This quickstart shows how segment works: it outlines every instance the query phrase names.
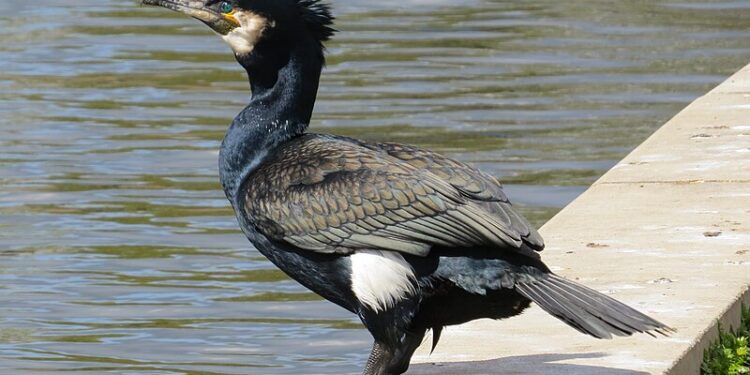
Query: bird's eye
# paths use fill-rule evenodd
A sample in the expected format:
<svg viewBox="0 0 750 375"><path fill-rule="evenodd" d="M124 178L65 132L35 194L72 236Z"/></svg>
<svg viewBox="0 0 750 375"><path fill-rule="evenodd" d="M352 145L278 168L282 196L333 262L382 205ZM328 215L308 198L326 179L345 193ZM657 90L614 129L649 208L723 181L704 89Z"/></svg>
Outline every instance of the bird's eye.
<svg viewBox="0 0 750 375"><path fill-rule="evenodd" d="M232 12L233 8L233 6L228 2L224 1L223 3L222 1L219 7L220 11L224 13L228 13Z"/></svg>

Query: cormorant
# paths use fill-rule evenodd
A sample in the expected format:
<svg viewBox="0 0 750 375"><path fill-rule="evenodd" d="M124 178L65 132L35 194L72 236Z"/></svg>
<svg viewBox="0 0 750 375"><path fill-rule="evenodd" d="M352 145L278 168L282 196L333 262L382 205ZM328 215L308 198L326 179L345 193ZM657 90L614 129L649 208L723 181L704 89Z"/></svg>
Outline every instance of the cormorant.
<svg viewBox="0 0 750 375"><path fill-rule="evenodd" d="M329 6L317 0L142 0L145 4L162 6L191 16L207 24L231 46L236 59L248 72L253 98L230 125L220 149L220 180L245 235L261 253L292 278L323 297L358 315L375 340L363 374L374 375L401 374L407 370L411 356L429 329L433 330L433 350L443 327L481 318L501 319L519 314L533 302L577 330L598 338L669 331L669 327L601 293L555 275L539 258L544 241L527 220L514 210L496 179L470 166L425 149L393 143L370 143L340 136L305 132L311 119L324 60L324 43L334 34Z"/></svg>

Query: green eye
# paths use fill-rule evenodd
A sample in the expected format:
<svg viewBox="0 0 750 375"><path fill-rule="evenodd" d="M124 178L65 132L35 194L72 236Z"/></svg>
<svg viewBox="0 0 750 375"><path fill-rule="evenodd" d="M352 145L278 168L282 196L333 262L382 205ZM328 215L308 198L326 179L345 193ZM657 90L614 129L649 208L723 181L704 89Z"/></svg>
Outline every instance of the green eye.
<svg viewBox="0 0 750 375"><path fill-rule="evenodd" d="M220 11L224 13L228 13L232 12L233 8L233 7L230 3L226 2L222 2L219 7Z"/></svg>

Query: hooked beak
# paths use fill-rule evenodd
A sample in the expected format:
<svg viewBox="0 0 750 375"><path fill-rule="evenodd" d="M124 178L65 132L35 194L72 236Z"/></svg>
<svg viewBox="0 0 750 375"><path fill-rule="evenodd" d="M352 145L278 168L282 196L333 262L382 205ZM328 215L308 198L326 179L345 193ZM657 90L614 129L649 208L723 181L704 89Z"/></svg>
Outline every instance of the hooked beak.
<svg viewBox="0 0 750 375"><path fill-rule="evenodd" d="M234 29L240 26L240 22L234 17L233 12L229 13L222 13L217 10L207 6L207 0L141 0L144 5L160 6L175 11L180 12L201 21L218 33L222 35L226 35Z"/></svg>

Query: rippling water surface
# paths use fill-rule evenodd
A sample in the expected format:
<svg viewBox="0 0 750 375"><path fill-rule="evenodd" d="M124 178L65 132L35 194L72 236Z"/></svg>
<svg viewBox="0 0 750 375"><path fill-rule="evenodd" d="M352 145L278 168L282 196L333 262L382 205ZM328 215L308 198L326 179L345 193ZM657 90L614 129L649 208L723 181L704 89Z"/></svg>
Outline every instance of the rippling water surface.
<svg viewBox="0 0 750 375"><path fill-rule="evenodd" d="M369 337L354 317L301 288L270 265L242 236L217 183L216 152L225 127L249 99L247 80L225 46L202 25L166 11L141 7L129 0L0 1L0 373L257 374L328 374L357 373L370 346ZM750 1L681 2L673 1L561 1L333 0L341 32L329 46L329 57L312 126L316 131L419 144L474 164L504 180L511 198L538 225L545 221L683 106L750 61Z"/></svg>

